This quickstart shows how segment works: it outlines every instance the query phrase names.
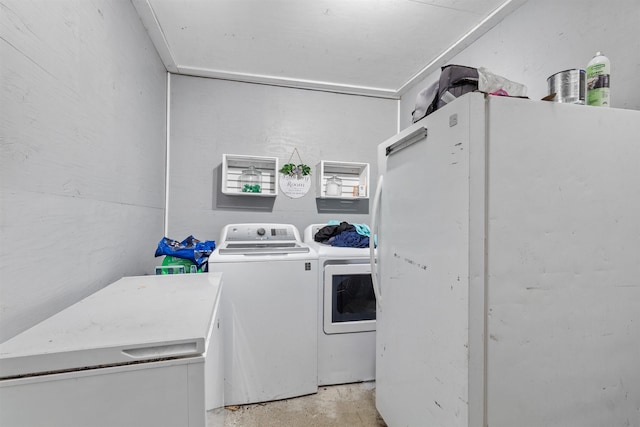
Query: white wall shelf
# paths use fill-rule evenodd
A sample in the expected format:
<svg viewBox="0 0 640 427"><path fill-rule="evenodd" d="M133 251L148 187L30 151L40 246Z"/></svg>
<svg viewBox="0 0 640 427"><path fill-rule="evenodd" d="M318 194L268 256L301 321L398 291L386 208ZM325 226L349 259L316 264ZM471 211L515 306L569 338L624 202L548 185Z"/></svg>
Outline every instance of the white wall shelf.
<svg viewBox="0 0 640 427"><path fill-rule="evenodd" d="M269 157L229 154L223 154L222 165L222 175L221 190L223 194L232 195L263 197L275 197L278 193L277 177L278 165L278 159L275 157ZM243 171L248 169L252 166L261 174L260 178L261 192L243 192L242 186L240 180Z"/></svg>
<svg viewBox="0 0 640 427"><path fill-rule="evenodd" d="M369 198L369 163L363 163L347 162L322 160L316 167L316 192L317 198L328 199L350 199L352 200ZM341 180L341 191L339 195L327 195L327 180L334 176Z"/></svg>

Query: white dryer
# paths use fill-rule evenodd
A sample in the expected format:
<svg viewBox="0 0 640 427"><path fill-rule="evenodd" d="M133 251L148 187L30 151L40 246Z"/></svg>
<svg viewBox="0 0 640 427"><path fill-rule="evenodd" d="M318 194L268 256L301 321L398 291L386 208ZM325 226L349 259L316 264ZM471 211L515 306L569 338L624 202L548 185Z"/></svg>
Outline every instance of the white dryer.
<svg viewBox="0 0 640 427"><path fill-rule="evenodd" d="M312 224L305 229L303 241L317 252L319 261L318 276L318 327L317 331L318 343L318 385L330 385L366 381L375 379L375 325L376 303L371 279L370 256L369 248L336 247L326 244L315 242L314 237L318 230L328 224Z"/></svg>
<svg viewBox="0 0 640 427"><path fill-rule="evenodd" d="M218 247L209 257L209 272L222 272L225 285L221 302L224 329L223 334L225 369L225 383L224 396L226 405L247 404L288 398L317 392L317 290L318 260L316 252L303 243L296 227L289 224L232 224L224 227L219 238Z"/></svg>

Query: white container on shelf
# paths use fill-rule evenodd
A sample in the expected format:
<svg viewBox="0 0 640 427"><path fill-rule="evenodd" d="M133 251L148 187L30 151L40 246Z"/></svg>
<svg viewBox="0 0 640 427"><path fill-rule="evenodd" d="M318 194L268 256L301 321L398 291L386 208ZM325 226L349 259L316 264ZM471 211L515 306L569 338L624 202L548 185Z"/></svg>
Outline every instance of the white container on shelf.
<svg viewBox="0 0 640 427"><path fill-rule="evenodd" d="M369 186L369 163L364 163L333 161L322 160L316 167L316 193L318 198L364 199L368 198Z"/></svg>
<svg viewBox="0 0 640 427"><path fill-rule="evenodd" d="M342 192L342 180L334 175L327 179L325 190L327 196L341 196Z"/></svg>
<svg viewBox="0 0 640 427"><path fill-rule="evenodd" d="M222 165L222 170L221 193L229 195L258 196L275 197L278 193L277 173L278 167L278 159L275 157L269 157L245 155L223 154ZM252 185L259 185L260 192L242 191L246 180L250 175ZM252 173L245 172L250 170Z"/></svg>

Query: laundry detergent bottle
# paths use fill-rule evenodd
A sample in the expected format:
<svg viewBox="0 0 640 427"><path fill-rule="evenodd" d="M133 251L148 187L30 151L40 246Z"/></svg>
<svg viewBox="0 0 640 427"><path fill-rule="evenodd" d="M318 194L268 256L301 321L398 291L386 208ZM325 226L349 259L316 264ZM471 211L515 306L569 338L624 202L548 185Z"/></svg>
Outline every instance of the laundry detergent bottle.
<svg viewBox="0 0 640 427"><path fill-rule="evenodd" d="M600 52L597 52L595 56L589 61L586 72L587 96L587 105L610 107L610 60Z"/></svg>

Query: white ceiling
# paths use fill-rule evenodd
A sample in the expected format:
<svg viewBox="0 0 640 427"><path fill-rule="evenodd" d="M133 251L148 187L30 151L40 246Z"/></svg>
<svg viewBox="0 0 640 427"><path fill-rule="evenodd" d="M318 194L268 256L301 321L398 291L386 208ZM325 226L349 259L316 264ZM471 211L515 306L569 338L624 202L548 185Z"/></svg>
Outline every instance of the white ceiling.
<svg viewBox="0 0 640 427"><path fill-rule="evenodd" d="M183 74L392 98L397 98L416 81L427 76L525 2L527 0L132 0L168 71Z"/></svg>

